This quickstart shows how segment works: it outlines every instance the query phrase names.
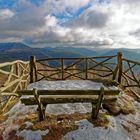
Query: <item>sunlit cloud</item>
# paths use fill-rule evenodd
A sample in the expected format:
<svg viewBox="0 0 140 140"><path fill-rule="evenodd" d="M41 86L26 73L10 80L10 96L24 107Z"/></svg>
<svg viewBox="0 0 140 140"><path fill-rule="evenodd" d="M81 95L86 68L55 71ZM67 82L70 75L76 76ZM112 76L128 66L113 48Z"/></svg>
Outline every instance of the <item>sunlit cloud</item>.
<svg viewBox="0 0 140 140"><path fill-rule="evenodd" d="M10 18L14 16L14 14L11 10L7 9L0 9L0 20L5 20Z"/></svg>
<svg viewBox="0 0 140 140"><path fill-rule="evenodd" d="M110 47L114 48L119 47L140 48L140 17L139 19L140 11L140 0L133 0L133 2L130 0L101 0L103 1L95 0L58 0L42 0L38 3L36 3L32 0L28 1L29 0L15 0L15 3L13 5L6 8L0 8L0 41L8 41L12 40L16 41L23 41L32 45L38 43L43 46L46 46L51 43L56 44L62 44L64 43L81 46L95 47Z"/></svg>

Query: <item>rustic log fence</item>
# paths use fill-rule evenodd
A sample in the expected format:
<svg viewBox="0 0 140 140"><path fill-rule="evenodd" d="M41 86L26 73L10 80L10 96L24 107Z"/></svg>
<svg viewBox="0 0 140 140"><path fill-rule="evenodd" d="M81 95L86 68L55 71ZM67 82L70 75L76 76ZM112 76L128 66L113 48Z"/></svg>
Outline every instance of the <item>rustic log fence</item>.
<svg viewBox="0 0 140 140"><path fill-rule="evenodd" d="M135 61L123 58L122 59L122 66L124 66L120 69L122 69L121 72L122 70L121 77L121 81L120 83L122 84L124 88L127 88L132 91L133 94L135 94L139 101L140 99L140 63Z"/></svg>
<svg viewBox="0 0 140 140"><path fill-rule="evenodd" d="M125 82L121 84L124 84L125 87L140 87L140 73L139 69L140 67L140 63L135 61L130 60L123 58L122 61L123 61L124 69L122 71L122 77L125 81Z"/></svg>
<svg viewBox="0 0 140 140"><path fill-rule="evenodd" d="M121 84L124 88L128 88L132 90L139 98L140 84L140 63L135 61L123 58L123 56L121 52L120 51L117 55L107 56L96 57L76 58L54 58L40 59L36 59L35 56L31 56L30 62L24 62L19 60L11 62L3 63L0 64L0 106L5 104L5 107L2 109L5 109L7 105L13 97L17 96L17 91L20 90L26 89L27 85L34 82L44 80L65 80L69 79L76 80L74 79L89 80L106 79L115 80L116 82Z"/></svg>
<svg viewBox="0 0 140 140"><path fill-rule="evenodd" d="M123 58L122 54L120 51L117 55L109 56L94 57L78 58L53 58L41 59L37 59L33 56L31 57L30 62L30 69L31 67L30 76L31 74L30 81L31 83L42 80L62 80L73 79L73 78L86 80L90 79L103 78L108 78L112 80L116 80L119 84L120 83L126 87L140 87L140 78L139 80L140 75L140 71L139 66L140 68L140 63L135 61ZM132 81L136 83L132 85L132 82L128 82L129 81L127 80Z"/></svg>
<svg viewBox="0 0 140 140"><path fill-rule="evenodd" d="M140 91L140 63L135 61L123 58L122 52L118 52L117 55L107 56L94 57L78 58L53 58L41 59L37 59L33 56L31 57L30 62L31 73L30 74L30 82L32 83L37 81L46 80L64 80L73 79L90 80L103 79L107 79L114 80L119 83L125 88L131 88L132 92L136 91Z"/></svg>
<svg viewBox="0 0 140 140"><path fill-rule="evenodd" d="M1 111L4 111L7 106L12 99L16 96L19 96L15 93L19 90L26 89L26 88L30 81L29 78L30 77L29 72L29 62L26 62L18 60L17 61L2 63L0 65L0 107L2 107Z"/></svg>
<svg viewBox="0 0 140 140"><path fill-rule="evenodd" d="M86 80L98 78L105 78L109 77L114 80L116 79L117 74L118 70L118 66L117 63L114 62L113 59L117 61L117 55L113 55L115 56L105 56L99 57L81 58L51 58L36 60L35 57L32 56L30 62L31 71L30 75L31 75L30 79L31 83L34 82L42 80L60 80L75 79L79 79Z"/></svg>

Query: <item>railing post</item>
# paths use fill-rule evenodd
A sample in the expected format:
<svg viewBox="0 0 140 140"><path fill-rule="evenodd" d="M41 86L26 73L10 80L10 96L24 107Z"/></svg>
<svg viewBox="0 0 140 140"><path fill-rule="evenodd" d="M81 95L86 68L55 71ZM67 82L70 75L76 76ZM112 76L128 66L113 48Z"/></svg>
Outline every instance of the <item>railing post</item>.
<svg viewBox="0 0 140 140"><path fill-rule="evenodd" d="M18 61L16 64L16 75L19 76L20 76L19 63Z"/></svg>
<svg viewBox="0 0 140 140"><path fill-rule="evenodd" d="M88 77L88 58L85 58L85 78L87 81Z"/></svg>
<svg viewBox="0 0 140 140"><path fill-rule="evenodd" d="M117 54L116 60L117 58L116 62L116 66L113 72L112 80L119 80L117 79L116 79L119 68L118 66L119 62L118 59L119 61L119 54Z"/></svg>
<svg viewBox="0 0 140 140"><path fill-rule="evenodd" d="M63 81L64 77L64 58L61 58L61 78Z"/></svg>
<svg viewBox="0 0 140 140"><path fill-rule="evenodd" d="M35 66L35 60L36 62L35 56L31 56L30 59L30 83L32 83L36 81L37 81L36 71Z"/></svg>
<svg viewBox="0 0 140 140"><path fill-rule="evenodd" d="M118 52L117 58L118 62L118 71L119 69L118 73L119 71L118 76L118 83L121 83L122 73L123 66L122 61L122 52Z"/></svg>

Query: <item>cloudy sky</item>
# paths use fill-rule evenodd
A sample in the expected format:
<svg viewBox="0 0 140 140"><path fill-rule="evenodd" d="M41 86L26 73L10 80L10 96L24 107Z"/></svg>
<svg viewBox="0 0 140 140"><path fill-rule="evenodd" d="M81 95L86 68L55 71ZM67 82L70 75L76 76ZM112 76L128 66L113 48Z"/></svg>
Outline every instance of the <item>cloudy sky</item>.
<svg viewBox="0 0 140 140"><path fill-rule="evenodd" d="M68 45L88 47L109 47L114 48L118 47L133 48L140 48L140 0L0 0L0 42L23 42L31 45L32 46L51 46Z"/></svg>

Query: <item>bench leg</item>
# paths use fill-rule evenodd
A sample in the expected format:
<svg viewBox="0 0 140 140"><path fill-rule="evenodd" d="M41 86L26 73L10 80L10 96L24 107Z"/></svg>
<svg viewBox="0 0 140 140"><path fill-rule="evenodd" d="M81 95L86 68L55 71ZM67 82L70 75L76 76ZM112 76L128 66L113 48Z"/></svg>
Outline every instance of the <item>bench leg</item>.
<svg viewBox="0 0 140 140"><path fill-rule="evenodd" d="M45 108L44 106L41 110L39 107L37 109L39 121L43 121L45 118Z"/></svg>
<svg viewBox="0 0 140 140"><path fill-rule="evenodd" d="M38 105L38 110L37 108L38 113L39 121L43 121L45 118L45 108L41 102L40 98L38 94L37 89L33 89L33 93L35 98Z"/></svg>
<svg viewBox="0 0 140 140"><path fill-rule="evenodd" d="M91 113L92 120L94 117L94 116L96 108L96 104L94 103L92 103L92 115Z"/></svg>
<svg viewBox="0 0 140 140"><path fill-rule="evenodd" d="M45 112L46 106L43 106L42 111L43 117L43 121L45 118Z"/></svg>
<svg viewBox="0 0 140 140"><path fill-rule="evenodd" d="M101 87L101 92L98 98L98 101L96 105L92 103L92 119L97 119L97 118L99 111L103 98L104 93L104 89L105 88Z"/></svg>

